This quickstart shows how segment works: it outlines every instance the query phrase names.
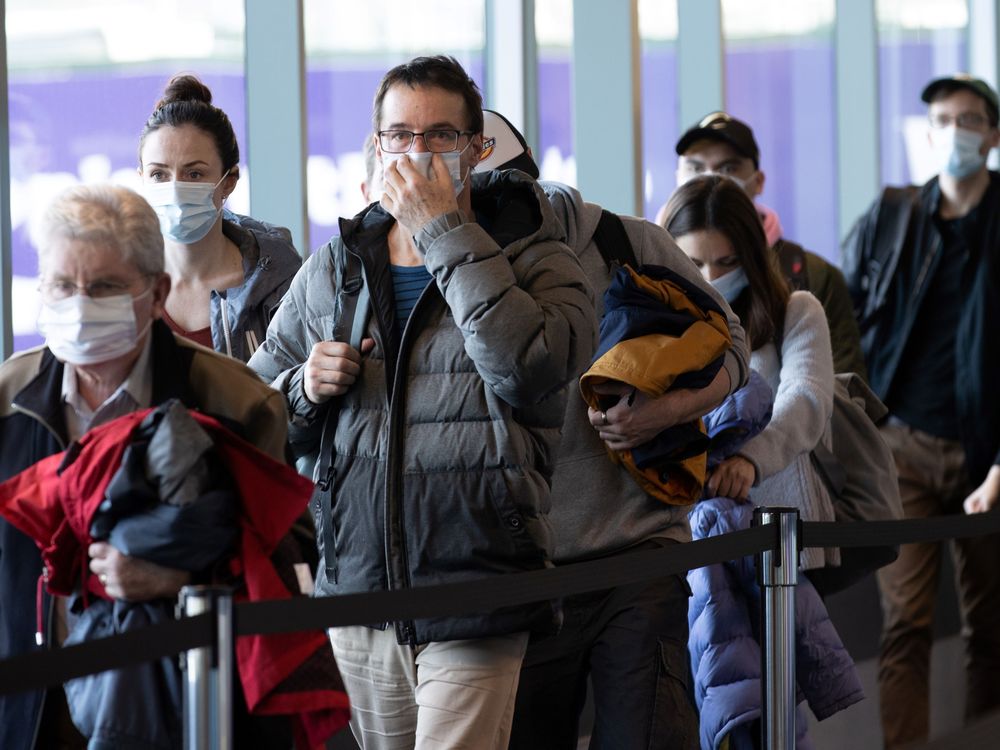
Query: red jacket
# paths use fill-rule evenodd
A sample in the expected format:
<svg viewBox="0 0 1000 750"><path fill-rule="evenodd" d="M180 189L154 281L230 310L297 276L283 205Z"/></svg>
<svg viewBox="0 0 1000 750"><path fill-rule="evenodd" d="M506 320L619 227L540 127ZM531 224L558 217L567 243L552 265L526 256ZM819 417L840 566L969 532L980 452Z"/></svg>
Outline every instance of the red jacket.
<svg viewBox="0 0 1000 750"><path fill-rule="evenodd" d="M79 589L108 598L97 578L89 572L87 550L93 540L89 534L90 521L103 498L107 486L118 468L133 431L152 409L144 409L92 429L65 452L51 455L0 485L0 515L36 541L42 553L48 591L65 596ZM277 544L305 509L313 489L311 482L227 430L219 422L196 411L189 412L212 437L237 486L241 503L239 552L229 562L231 573L242 576L245 586L236 595L236 602L291 598L290 593L269 559ZM303 717L313 743L348 723L348 696L332 684L325 690L276 691L283 681L321 649L329 649L328 639L322 631L286 634L242 636L236 642L238 667L249 710L261 714L288 713L313 715Z"/></svg>

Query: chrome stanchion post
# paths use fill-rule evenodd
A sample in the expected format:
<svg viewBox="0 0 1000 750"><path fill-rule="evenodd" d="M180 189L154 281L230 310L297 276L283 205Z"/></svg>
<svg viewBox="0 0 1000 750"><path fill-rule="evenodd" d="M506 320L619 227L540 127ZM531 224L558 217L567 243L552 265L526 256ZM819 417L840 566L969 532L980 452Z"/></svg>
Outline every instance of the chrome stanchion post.
<svg viewBox="0 0 1000 750"><path fill-rule="evenodd" d="M214 645L190 650L182 654L181 665L184 672L183 693L183 725L185 750L233 750L232 718L233 710L233 622L232 591L226 588L202 586L186 586L180 591L179 614L189 617L211 612L215 615Z"/></svg>
<svg viewBox="0 0 1000 750"><path fill-rule="evenodd" d="M776 549L762 552L758 559L758 578L763 593L762 632L762 746L771 750L794 750L796 738L795 713L795 589L798 579L798 529L799 517L797 508L774 507L754 509L754 525L778 525L778 545Z"/></svg>

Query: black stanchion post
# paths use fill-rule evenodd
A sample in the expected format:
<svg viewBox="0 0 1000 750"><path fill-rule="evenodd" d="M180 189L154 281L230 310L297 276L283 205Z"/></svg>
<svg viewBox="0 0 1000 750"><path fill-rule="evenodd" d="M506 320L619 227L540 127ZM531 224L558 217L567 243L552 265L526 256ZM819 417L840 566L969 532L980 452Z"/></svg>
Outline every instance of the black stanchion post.
<svg viewBox="0 0 1000 750"><path fill-rule="evenodd" d="M209 612L215 615L215 642L213 646L194 649L182 653L181 665L184 672L183 704L184 750L233 750L232 716L233 712L233 610L231 590L223 587L187 586L181 590L179 605L179 615L194 616Z"/></svg>
<svg viewBox="0 0 1000 750"><path fill-rule="evenodd" d="M794 750L796 737L795 718L795 588L798 578L798 531L799 517L797 508L773 507L754 509L754 525L777 525L778 548L760 553L757 561L758 579L763 592L762 632L762 747L772 750Z"/></svg>

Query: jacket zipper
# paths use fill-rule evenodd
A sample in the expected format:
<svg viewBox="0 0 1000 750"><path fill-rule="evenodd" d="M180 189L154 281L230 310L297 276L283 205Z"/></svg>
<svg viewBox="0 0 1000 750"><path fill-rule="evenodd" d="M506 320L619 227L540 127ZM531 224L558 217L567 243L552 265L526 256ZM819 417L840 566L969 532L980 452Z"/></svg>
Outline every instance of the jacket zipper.
<svg viewBox="0 0 1000 750"><path fill-rule="evenodd" d="M43 565L43 573L39 578L36 604L38 621L40 623L44 620L44 633L36 632L36 644L40 639L46 643L51 643L53 639L54 602L50 596L48 612L43 612L43 604L44 596L41 589L43 584L45 569ZM11 403L12 408L34 419L46 429L53 437L61 450L65 450L67 446L64 440L59 434L40 414L17 403ZM30 747L36 747L38 736L47 698L48 689L42 691L42 700L38 709Z"/></svg>
<svg viewBox="0 0 1000 750"><path fill-rule="evenodd" d="M248 329L245 334L248 348L248 355L252 356L259 347L259 344L256 335L252 329Z"/></svg>
<svg viewBox="0 0 1000 750"><path fill-rule="evenodd" d="M403 579L403 587L409 590L412 586L404 531L405 523L402 499L397 497L396 490L401 483L398 478L401 469L397 461L390 460L401 452L400 415L405 406L405 363L403 355L418 310L425 306L429 288L436 283L433 276L419 298L418 298L404 327L400 342L400 353L397 358L393 388L390 404L390 432L388 464L392 469L387 473L386 486L386 563L390 586L394 581L390 551L393 532L397 534L401 558L400 566ZM397 638L415 646L415 624L411 619L397 624ZM392 528L390 505L395 501L397 516L395 528Z"/></svg>
<svg viewBox="0 0 1000 750"><path fill-rule="evenodd" d="M44 689L40 691L42 694L42 699L37 712L34 729L32 733L32 740L29 747L36 747L46 703L48 696L49 689ZM53 639L54 627L54 619L55 609L54 602L50 596L48 610L45 614L45 630L44 639L46 643L51 643ZM42 577L40 578L39 582L41 590ZM42 609L40 601L38 610ZM59 686L61 690L63 686Z"/></svg>
<svg viewBox="0 0 1000 750"><path fill-rule="evenodd" d="M228 318L228 306L226 297L220 295L220 307L223 330L223 334L226 348L226 354L231 357L233 356L230 322Z"/></svg>

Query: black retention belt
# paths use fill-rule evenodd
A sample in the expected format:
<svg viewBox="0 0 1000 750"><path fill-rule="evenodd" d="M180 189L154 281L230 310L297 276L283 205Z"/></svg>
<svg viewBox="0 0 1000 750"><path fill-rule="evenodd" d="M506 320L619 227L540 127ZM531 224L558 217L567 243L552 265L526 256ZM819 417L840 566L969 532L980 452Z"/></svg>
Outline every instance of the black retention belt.
<svg viewBox="0 0 1000 750"><path fill-rule="evenodd" d="M601 559L530 572L494 577L486 585L479 580L429 587L311 599L303 598L238 604L235 608L236 635L283 633L376 622L455 616L569 596L684 573L690 569L718 563L777 548L778 524L757 527L692 542L626 553ZM84 675L168 656L214 643L214 619L208 613L61 649L39 651L0 661L0 695L44 688ZM943 516L924 519L844 523L803 522L800 547L853 547L938 541L1000 533L1000 510L984 514Z"/></svg>
<svg viewBox="0 0 1000 750"><path fill-rule="evenodd" d="M738 558L777 546L777 525L754 528L695 542L623 554L599 560L492 578L486 586L479 580L430 587L366 593L312 599L304 597L235 605L235 628L237 636L320 630L330 627L365 624L374 622L455 616L475 612L488 612L502 607L568 596L686 572L690 568ZM214 619L208 614L164 623L133 632L60 649L45 650L0 661L0 695L61 684L67 680L108 669L169 656L214 643Z"/></svg>

